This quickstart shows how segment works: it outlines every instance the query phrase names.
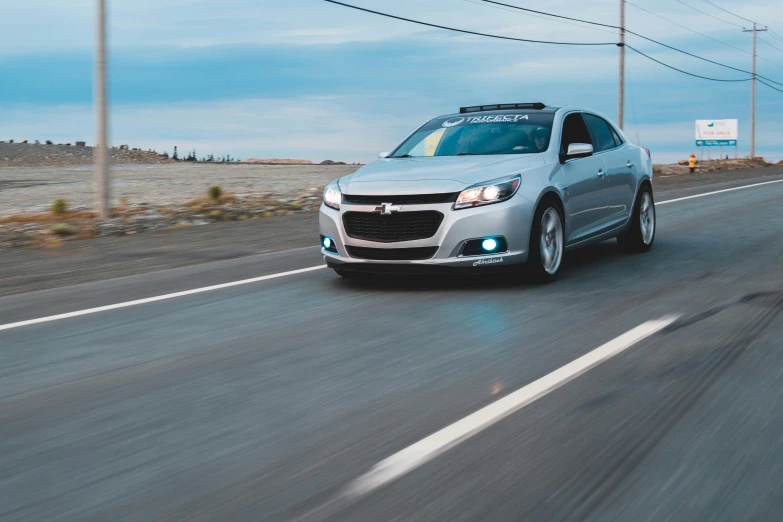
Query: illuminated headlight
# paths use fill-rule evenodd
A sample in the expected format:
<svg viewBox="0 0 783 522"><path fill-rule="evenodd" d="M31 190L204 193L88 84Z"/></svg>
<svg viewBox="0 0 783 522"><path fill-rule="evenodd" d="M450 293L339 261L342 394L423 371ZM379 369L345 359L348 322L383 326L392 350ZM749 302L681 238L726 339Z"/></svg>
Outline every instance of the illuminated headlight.
<svg viewBox="0 0 783 522"><path fill-rule="evenodd" d="M323 199L324 203L329 207L339 210L342 198L342 195L340 191L334 188L327 188L324 192Z"/></svg>
<svg viewBox="0 0 783 522"><path fill-rule="evenodd" d="M496 203L507 200L515 194L521 183L521 176L519 175L510 178L506 178L478 184L467 189L460 193L454 206L454 210Z"/></svg>

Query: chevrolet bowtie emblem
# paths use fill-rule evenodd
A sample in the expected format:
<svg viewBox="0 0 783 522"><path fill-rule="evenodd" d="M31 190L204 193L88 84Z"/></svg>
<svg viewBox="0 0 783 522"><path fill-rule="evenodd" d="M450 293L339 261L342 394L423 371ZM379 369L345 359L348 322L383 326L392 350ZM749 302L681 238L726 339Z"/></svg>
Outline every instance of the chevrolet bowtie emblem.
<svg viewBox="0 0 783 522"><path fill-rule="evenodd" d="M375 207L374 212L378 212L383 215L390 215L395 212L399 212L401 210L401 206L397 205L393 205L392 203L383 203L379 206Z"/></svg>

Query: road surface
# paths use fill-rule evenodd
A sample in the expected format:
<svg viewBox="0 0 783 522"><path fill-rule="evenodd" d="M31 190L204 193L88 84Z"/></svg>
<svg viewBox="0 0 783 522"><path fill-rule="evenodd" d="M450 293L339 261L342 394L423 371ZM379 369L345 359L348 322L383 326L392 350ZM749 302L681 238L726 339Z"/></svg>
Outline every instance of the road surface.
<svg viewBox="0 0 783 522"><path fill-rule="evenodd" d="M305 248L0 297L0 521L128 520L412 520L779 520L783 509L783 240L783 177L764 179L765 184L714 194L720 185L658 194L658 233L653 251L640 255L623 254L613 241L570 254L559 282L543 287L496 278L345 281L324 268L317 248Z"/></svg>

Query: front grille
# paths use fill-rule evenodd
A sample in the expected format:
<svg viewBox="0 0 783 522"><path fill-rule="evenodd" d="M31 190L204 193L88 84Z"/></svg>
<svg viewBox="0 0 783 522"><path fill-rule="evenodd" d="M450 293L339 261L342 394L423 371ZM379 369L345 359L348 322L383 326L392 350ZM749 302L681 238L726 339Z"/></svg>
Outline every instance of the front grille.
<svg viewBox="0 0 783 522"><path fill-rule="evenodd" d="M355 195L343 194L343 202L347 204L378 205L385 203L391 203L396 205L435 204L456 202L459 192L453 193L424 194L410 195L390 195L386 196L366 195Z"/></svg>
<svg viewBox="0 0 783 522"><path fill-rule="evenodd" d="M375 260L421 260L433 258L439 247L400 248L384 249L350 246L346 246L349 255L353 258Z"/></svg>
<svg viewBox="0 0 783 522"><path fill-rule="evenodd" d="M431 238L435 235L444 217L442 213L435 211L421 211L419 212L401 212L389 215L382 215L378 213L362 212L347 212L343 214L343 222L345 230L348 236L353 238L378 242L397 242Z"/></svg>

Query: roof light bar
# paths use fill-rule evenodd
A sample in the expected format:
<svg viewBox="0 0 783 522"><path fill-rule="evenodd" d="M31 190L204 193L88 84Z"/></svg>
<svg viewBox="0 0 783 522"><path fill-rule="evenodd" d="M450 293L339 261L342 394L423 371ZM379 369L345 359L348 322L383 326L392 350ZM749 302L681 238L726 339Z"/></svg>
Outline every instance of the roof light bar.
<svg viewBox="0 0 783 522"><path fill-rule="evenodd" d="M546 108L546 104L539 102L533 103L523 103L501 104L484 105L480 106L464 107L460 107L460 114L488 111L505 110L521 109L542 110Z"/></svg>

